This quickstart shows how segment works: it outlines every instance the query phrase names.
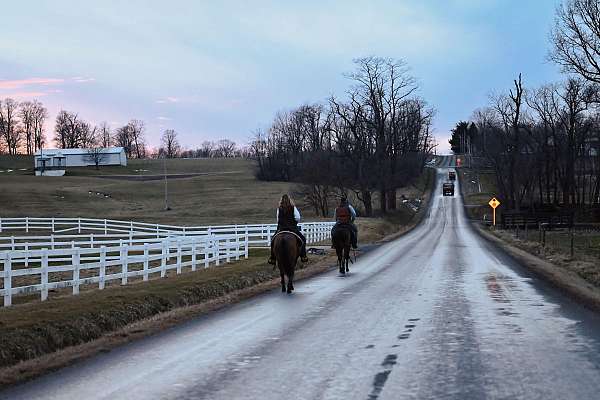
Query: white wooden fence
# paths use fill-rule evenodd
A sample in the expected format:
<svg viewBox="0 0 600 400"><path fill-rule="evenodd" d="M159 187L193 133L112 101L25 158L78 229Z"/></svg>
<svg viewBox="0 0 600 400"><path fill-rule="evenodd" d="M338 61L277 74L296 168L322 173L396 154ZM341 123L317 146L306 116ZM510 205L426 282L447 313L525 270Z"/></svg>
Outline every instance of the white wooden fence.
<svg viewBox="0 0 600 400"><path fill-rule="evenodd" d="M272 236L276 230L276 224L223 225L207 226L178 226L103 219L71 218L0 218L0 234L6 234L12 231L19 231L27 233L37 230L51 232L51 235L25 236L0 236L0 250L16 250L15 244L28 242L33 245L39 241L50 247L53 242L89 242L90 244L103 238L121 239L131 241L137 238L166 238L176 236L199 236L215 234L240 235L248 235L250 247L259 246L269 246ZM319 242L329 237L334 222L302 222L300 226L309 243Z"/></svg>
<svg viewBox="0 0 600 400"><path fill-rule="evenodd" d="M53 232L49 235L0 237L0 282L4 283L0 292L4 306L11 306L13 296L39 292L42 302L48 298L48 290L71 287L75 296L83 285L98 285L98 289L103 289L108 281L118 280L123 285L128 284L129 279L140 277L147 281L151 275L165 277L168 271L173 270L178 274L187 268L194 272L199 266L204 268L248 256L249 247L260 245L268 245L276 229L276 225L242 225L191 227L182 227L109 220L53 218L0 218L0 229L3 234L13 231L43 230ZM333 222L314 222L301 224L309 243L317 242L328 238ZM78 234L60 234L74 231Z"/></svg>

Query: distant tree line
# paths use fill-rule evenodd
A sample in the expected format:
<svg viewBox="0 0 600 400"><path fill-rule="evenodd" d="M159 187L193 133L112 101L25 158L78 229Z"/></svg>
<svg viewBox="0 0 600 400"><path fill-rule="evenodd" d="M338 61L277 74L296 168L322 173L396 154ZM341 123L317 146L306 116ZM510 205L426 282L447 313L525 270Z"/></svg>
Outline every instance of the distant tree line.
<svg viewBox="0 0 600 400"><path fill-rule="evenodd" d="M381 212L396 208L396 190L418 178L434 145L431 128L434 111L417 93L418 85L403 61L376 57L367 57L355 60L355 71L347 75L352 83L344 99L333 96L324 104L307 104L286 112L278 113L268 130L255 132L250 148L251 155L258 161L258 178L265 180L293 181L303 184L300 194L312 205L317 213L326 216L335 195L353 193L361 203L364 215L372 216L376 192Z"/></svg>
<svg viewBox="0 0 600 400"><path fill-rule="evenodd" d="M585 208L600 205L600 10L598 1L580 0L565 1L558 9L556 22L551 34L552 48L549 58L559 64L568 75L564 81L531 88L524 87L521 75L513 82L513 87L506 92L491 97L488 105L475 111L469 122L459 122L453 131L450 143L453 152L484 156L495 170L499 194L509 209L560 207L573 208Z"/></svg>
<svg viewBox="0 0 600 400"><path fill-rule="evenodd" d="M3 99L5 100L0 99L0 152L5 152L11 155L15 155L23 151L27 154L32 154L40 148L45 143L44 130L44 123L48 116L47 110L39 101L29 101L19 102L10 98Z"/></svg>
<svg viewBox="0 0 600 400"><path fill-rule="evenodd" d="M98 166L104 158L103 148L114 146L123 148L129 158L163 157L172 158L183 157L187 158L242 157L249 156L248 152L229 139L223 139L216 141L204 141L197 149L185 149L180 145L177 132L172 129L166 129L161 136L160 147L153 150L147 145L145 122L134 118L122 126L111 128L106 121L96 125L81 119L78 113L62 110L56 116L53 144L58 148L85 148L89 150L89 158ZM18 102L10 97L0 101L0 154L5 153L12 155L23 154L32 155L43 146L48 147L44 126L48 116L48 110L38 100Z"/></svg>

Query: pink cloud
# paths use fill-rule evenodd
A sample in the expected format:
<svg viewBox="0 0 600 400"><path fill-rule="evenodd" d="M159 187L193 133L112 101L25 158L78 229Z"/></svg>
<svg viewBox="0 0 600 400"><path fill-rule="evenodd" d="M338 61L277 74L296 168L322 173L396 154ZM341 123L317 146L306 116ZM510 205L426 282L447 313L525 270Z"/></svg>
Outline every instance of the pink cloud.
<svg viewBox="0 0 600 400"><path fill-rule="evenodd" d="M63 83L65 79L55 78L26 78L28 79L14 80L0 80L0 90L12 90L24 88L24 87L34 85L50 85Z"/></svg>
<svg viewBox="0 0 600 400"><path fill-rule="evenodd" d="M87 77L75 77L71 78L74 82L81 83L91 82L95 81L95 78Z"/></svg>
<svg viewBox="0 0 600 400"><path fill-rule="evenodd" d="M24 92L16 92L10 93L6 96L16 99L27 99L36 98L46 96L49 94L47 92L31 91L26 91Z"/></svg>

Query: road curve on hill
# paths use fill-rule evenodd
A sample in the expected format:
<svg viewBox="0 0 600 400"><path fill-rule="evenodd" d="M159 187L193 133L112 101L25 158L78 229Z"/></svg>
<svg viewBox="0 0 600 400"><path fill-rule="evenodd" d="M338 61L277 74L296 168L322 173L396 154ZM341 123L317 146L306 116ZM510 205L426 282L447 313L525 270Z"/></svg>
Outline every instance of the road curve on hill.
<svg viewBox="0 0 600 400"><path fill-rule="evenodd" d="M400 399L594 399L600 392L600 316L574 303L533 276L472 231L464 215L460 196L441 197L441 186L452 160L446 157L438 167L437 184L428 215L414 231L363 256L344 278L333 272L297 283L295 293L290 296L274 291L192 321L169 331L128 345L0 393L0 399Z"/></svg>

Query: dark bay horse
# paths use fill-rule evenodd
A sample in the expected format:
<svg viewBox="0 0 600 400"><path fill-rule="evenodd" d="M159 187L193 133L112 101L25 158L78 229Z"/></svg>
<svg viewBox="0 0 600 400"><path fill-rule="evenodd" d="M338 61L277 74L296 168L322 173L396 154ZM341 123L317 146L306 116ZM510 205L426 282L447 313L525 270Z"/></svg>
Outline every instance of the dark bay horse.
<svg viewBox="0 0 600 400"><path fill-rule="evenodd" d="M300 246L298 237L294 234L286 231L279 232L281 233L276 234L273 240L273 247L277 265L280 271L282 292L287 292L289 295L294 290L293 283L294 273L297 261L300 254ZM285 276L287 276L287 289L285 282Z"/></svg>
<svg viewBox="0 0 600 400"><path fill-rule="evenodd" d="M348 265L350 258L351 236L351 231L349 226L343 225L339 225L333 228L332 235L332 239L333 245L336 250L338 261L339 272L343 274L350 271Z"/></svg>

